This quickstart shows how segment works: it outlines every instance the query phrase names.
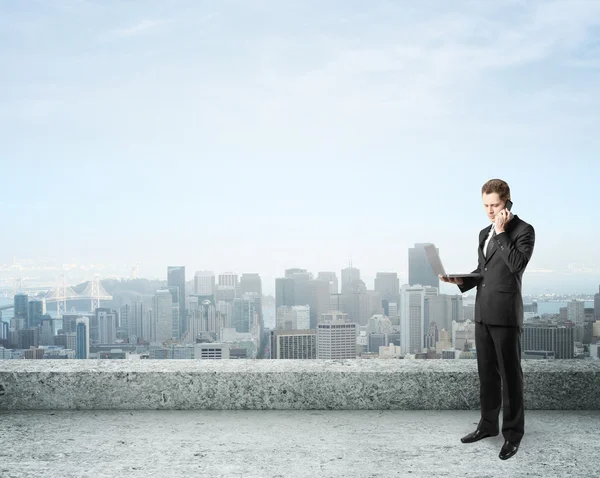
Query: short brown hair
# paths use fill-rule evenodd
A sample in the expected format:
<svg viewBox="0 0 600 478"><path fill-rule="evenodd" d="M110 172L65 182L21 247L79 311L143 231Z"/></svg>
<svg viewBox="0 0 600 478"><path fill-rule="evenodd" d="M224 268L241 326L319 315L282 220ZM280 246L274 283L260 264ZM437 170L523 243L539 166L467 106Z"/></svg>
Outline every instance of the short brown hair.
<svg viewBox="0 0 600 478"><path fill-rule="evenodd" d="M507 183L500 179L489 179L482 187L482 194L489 194L498 193L500 200L505 201L510 198L510 189Z"/></svg>

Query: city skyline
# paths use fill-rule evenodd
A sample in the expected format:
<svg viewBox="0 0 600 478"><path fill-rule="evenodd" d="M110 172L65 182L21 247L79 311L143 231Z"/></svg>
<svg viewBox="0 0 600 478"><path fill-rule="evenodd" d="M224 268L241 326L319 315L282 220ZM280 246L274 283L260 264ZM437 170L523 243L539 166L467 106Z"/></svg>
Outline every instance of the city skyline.
<svg viewBox="0 0 600 478"><path fill-rule="evenodd" d="M140 264L141 275L162 278L165 264L181 264L188 270L258 271L268 286L288 267L338 271L352 261L371 282L378 270L407 274L407 249L417 242L435 242L448 270L475 269L477 244L472 239L488 222L481 205L480 186L491 177L504 178L511 187L515 213L535 227L537 241L525 280L537 273L539 282L593 290L600 270L600 252L592 239L600 233L591 196L600 170L596 158L600 140L595 132L598 122L598 22L600 5L595 2L497 2L487 4L430 2L409 7L376 1L367 9L351 4L233 2L216 6L187 1L119 5L120 16L111 15L112 2L61 2L56 3L22 2L0 6L0 24L6 36L0 47L7 73L0 80L0 139L2 144L0 209L15 233L0 240L0 263L9 265L14 257L51 258L60 263ZM591 278L576 272L565 273L575 263L593 270Z"/></svg>
<svg viewBox="0 0 600 478"><path fill-rule="evenodd" d="M113 279L124 280L135 278L168 282L167 266L159 267L155 274L144 274L144 270L137 264L130 269L126 264L121 269L116 265L103 266L96 264L91 264L89 270L78 268L73 269L57 267L53 269L51 274L45 271L46 280L40 280L30 275L24 279L19 280L19 275L13 272L10 278L0 276L0 290L36 288L39 283L51 284L53 289L60 278L64 273L67 285L78 285L92 280L96 274L103 280ZM561 295L594 294L597 290L599 271L589 271L582 273L578 270L552 271L530 271L526 270L524 274L523 289L525 295ZM341 271L351 265L360 271L361 280L365 282L368 289L373 289L378 273L396 273L400 284L409 284L408 264L405 272L388 269L373 270L365 269L354 263L343 264L340 269L332 269L321 268L307 271L317 279L320 272L334 272L341 282ZM258 271L242 271L237 268L230 270L221 269L211 270L205 268L189 269L189 276L186 280L187 284L193 283L195 272L211 272L215 274L232 273L239 275L256 273L260 276L264 289L264 295L275 297L275 283L277 278L284 277L284 271L292 267L287 267L274 277L267 276ZM439 282L440 293L460 293L455 285ZM104 267L113 271L121 270L122 274L110 273L100 273ZM132 277L132 272L135 267L135 277ZM69 267L75 267L74 263ZM445 257L442 250L441 255Z"/></svg>

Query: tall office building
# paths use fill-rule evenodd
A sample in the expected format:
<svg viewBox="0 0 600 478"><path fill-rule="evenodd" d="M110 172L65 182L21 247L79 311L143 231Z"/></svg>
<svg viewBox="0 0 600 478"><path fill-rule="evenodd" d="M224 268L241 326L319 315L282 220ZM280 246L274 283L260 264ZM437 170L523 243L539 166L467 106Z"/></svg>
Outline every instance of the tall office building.
<svg viewBox="0 0 600 478"><path fill-rule="evenodd" d="M330 283L323 280L310 280L307 282L308 294L308 305L310 309L310 322L306 328L312 329L316 329L317 324L321 315L322 314L330 310Z"/></svg>
<svg viewBox="0 0 600 478"><path fill-rule="evenodd" d="M295 281L291 278L287 278L276 278L276 309L282 306L291 306L296 305L295 300Z"/></svg>
<svg viewBox="0 0 600 478"><path fill-rule="evenodd" d="M585 317L585 305L584 301L576 300L572 300L567 303L567 320L572 322L577 326L583 326Z"/></svg>
<svg viewBox="0 0 600 478"><path fill-rule="evenodd" d="M393 272L377 272L376 277L374 283L374 291L380 294L382 299L394 300L398 298L399 292L399 286L400 288L399 279L397 273Z"/></svg>
<svg viewBox="0 0 600 478"><path fill-rule="evenodd" d="M40 344L40 331L39 327L32 327L30 328L22 329L17 331L17 340L19 349L28 349L32 347L37 348Z"/></svg>
<svg viewBox="0 0 600 478"><path fill-rule="evenodd" d="M365 325L372 314L371 297L368 292L365 283L359 279L346 286L342 285L343 290L342 295L342 311L347 313L351 322L355 322L361 326Z"/></svg>
<svg viewBox="0 0 600 478"><path fill-rule="evenodd" d="M112 344L116 343L117 313L109 309L101 308L97 309L98 331L98 344Z"/></svg>
<svg viewBox="0 0 600 478"><path fill-rule="evenodd" d="M258 310L257 306L260 302L260 297L255 293L246 293L242 297L234 299L233 304L233 326L237 332L246 333L251 332L255 321Z"/></svg>
<svg viewBox="0 0 600 478"><path fill-rule="evenodd" d="M18 293L14 295L14 315L15 329L19 330L24 328L28 326L28 304L29 298L27 294L23 293Z"/></svg>
<svg viewBox="0 0 600 478"><path fill-rule="evenodd" d="M41 331L40 336L40 345L49 346L54 345L54 338L55 334L54 319L48 316L42 319L39 327Z"/></svg>
<svg viewBox="0 0 600 478"><path fill-rule="evenodd" d="M100 316L101 314L105 315L111 313L111 309L103 307L95 308L94 314L90 320L89 326L90 344L93 345L101 344L100 337ZM69 320L71 327L76 326L76 320L81 316L77 315L71 315ZM65 323L63 318L63 329ZM74 329L66 329L72 331Z"/></svg>
<svg viewBox="0 0 600 478"><path fill-rule="evenodd" d="M144 327L145 321L146 307L142 301L135 301L129 306L128 313L127 328L129 339L131 343L137 343L139 339L144 339L149 342L150 337L149 330Z"/></svg>
<svg viewBox="0 0 600 478"><path fill-rule="evenodd" d="M600 320L600 285L599 287L599 292L594 295L594 313L595 319L596 321Z"/></svg>
<svg viewBox="0 0 600 478"><path fill-rule="evenodd" d="M567 319L575 324L574 338L575 342L583 342L584 337L585 325L585 308L584 301L573 300L567 303Z"/></svg>
<svg viewBox="0 0 600 478"><path fill-rule="evenodd" d="M297 268L289 268L291 269L286 269L284 275L287 278L293 278L299 275L301 276L305 276L307 280L312 278L310 273L305 269Z"/></svg>
<svg viewBox="0 0 600 478"><path fill-rule="evenodd" d="M348 293L355 289L355 282L360 281L360 270L351 266L347 268L341 270L341 293L343 294Z"/></svg>
<svg viewBox="0 0 600 478"><path fill-rule="evenodd" d="M295 305L308 305L310 301L309 283L312 279L312 274L305 271L290 273L288 269L286 272L286 277L291 278L294 282L294 295Z"/></svg>
<svg viewBox="0 0 600 478"><path fill-rule="evenodd" d="M343 321L328 321L318 324L317 329L317 359L355 359L357 346L357 324Z"/></svg>
<svg viewBox="0 0 600 478"><path fill-rule="evenodd" d="M422 352L425 344L425 337L427 329L425 329L425 298L430 296L437 295L437 289L432 287L410 286L404 285L401 289L400 312L401 342L402 352L409 354L416 354Z"/></svg>
<svg viewBox="0 0 600 478"><path fill-rule="evenodd" d="M439 279L433 270L425 252L424 243L415 243L413 247L408 250L409 268L409 285L413 286L414 285L429 286L439 288Z"/></svg>
<svg viewBox="0 0 600 478"><path fill-rule="evenodd" d="M463 300L462 295L451 295L451 317L452 321L461 322L465 321L464 313Z"/></svg>
<svg viewBox="0 0 600 478"><path fill-rule="evenodd" d="M179 339L182 334L182 328L180 322L180 288L177 286L171 286L167 288L170 291L172 298L173 318L172 325L171 337L174 339Z"/></svg>
<svg viewBox="0 0 600 478"><path fill-rule="evenodd" d="M260 275L257 273L242 273L240 280L240 294L255 293L262 296L262 281Z"/></svg>
<svg viewBox="0 0 600 478"><path fill-rule="evenodd" d="M435 322L439 329L448 331L452 330L453 310L453 304L451 296L447 295L428 295L424 301L424 330L428 330L430 323Z"/></svg>
<svg viewBox="0 0 600 478"><path fill-rule="evenodd" d="M258 298L258 304L256 312L258 313L261 321L263 320L262 299L262 281L260 275L257 273L243 273L240 278L239 287L240 295L249 294L256 294Z"/></svg>
<svg viewBox="0 0 600 478"><path fill-rule="evenodd" d="M28 326L33 327L40 325L43 317L46 313L46 303L45 299L31 299L28 303Z"/></svg>
<svg viewBox="0 0 600 478"><path fill-rule="evenodd" d="M0 339L8 341L9 339L9 323L1 320L1 314L0 317Z"/></svg>
<svg viewBox="0 0 600 478"><path fill-rule="evenodd" d="M329 283L330 294L338 294L339 290L338 285L338 281L337 276L335 272L327 271L318 272L317 280L323 280Z"/></svg>
<svg viewBox="0 0 600 478"><path fill-rule="evenodd" d="M338 293L339 294L331 294L330 297L330 303L329 310L338 311L342 311L344 307L344 302L343 297L342 295Z"/></svg>
<svg viewBox="0 0 600 478"><path fill-rule="evenodd" d="M196 271L194 278L194 294L198 296L207 297L214 296L216 289L215 274L211 271Z"/></svg>
<svg viewBox="0 0 600 478"><path fill-rule="evenodd" d="M173 314L172 295L169 290L159 290L155 293L153 306L154 310L152 341L162 343L172 339L173 321Z"/></svg>
<svg viewBox="0 0 600 478"><path fill-rule="evenodd" d="M226 272L218 275L218 285L221 287L230 287L236 289L238 285L238 275L232 272Z"/></svg>
<svg viewBox="0 0 600 478"><path fill-rule="evenodd" d="M218 282L216 294L216 301L218 302L222 301L232 303L235 298L239 296L239 283L237 274L231 272L228 272L218 275Z"/></svg>
<svg viewBox="0 0 600 478"><path fill-rule="evenodd" d="M76 359L88 359L89 357L90 340L89 327L89 319L86 317L79 317L76 322Z"/></svg>
<svg viewBox="0 0 600 478"><path fill-rule="evenodd" d="M125 304L125 305L119 308L117 327L117 338L122 338L118 335L122 334L125 338L129 338L128 330L129 332L129 324L131 313L131 307L129 304Z"/></svg>
<svg viewBox="0 0 600 478"><path fill-rule="evenodd" d="M167 272L167 287L171 290L176 287L178 290L177 307L177 311L176 321L178 322L177 327L172 328L177 330L177 334L174 338L179 338L180 335L185 332L186 320L185 297L186 296L185 289L185 266L169 266Z"/></svg>

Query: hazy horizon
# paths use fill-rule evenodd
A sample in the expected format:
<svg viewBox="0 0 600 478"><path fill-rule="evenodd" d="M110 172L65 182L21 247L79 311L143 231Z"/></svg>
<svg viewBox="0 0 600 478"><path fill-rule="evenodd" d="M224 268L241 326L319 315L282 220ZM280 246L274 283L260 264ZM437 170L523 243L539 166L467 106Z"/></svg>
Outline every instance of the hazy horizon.
<svg viewBox="0 0 600 478"><path fill-rule="evenodd" d="M6 223L0 246L0 264L11 264L14 258L59 263L140 265L140 275L166 278L167 265L185 265L188 280L196 270L260 272L265 288L288 267L339 271L351 261L371 288L376 271L394 271L407 280L407 249L418 242L435 242L448 270L473 270L477 263L477 233L489 223L481 207L480 187L488 178L501 177L511 185L515 213L536 229L536 244L523 289L535 273L552 284L562 280L564 270L589 269L588 274L574 272L577 281L600 284L599 224L594 195L600 176L599 151L600 3L582 1L473 3L432 1L404 4L375 1L368 6L353 2L195 2L189 1L129 3L60 0L50 3L26 1L0 5L0 54L6 71L0 78L0 131L2 183L0 205ZM442 292L456 290L444 284Z"/></svg>

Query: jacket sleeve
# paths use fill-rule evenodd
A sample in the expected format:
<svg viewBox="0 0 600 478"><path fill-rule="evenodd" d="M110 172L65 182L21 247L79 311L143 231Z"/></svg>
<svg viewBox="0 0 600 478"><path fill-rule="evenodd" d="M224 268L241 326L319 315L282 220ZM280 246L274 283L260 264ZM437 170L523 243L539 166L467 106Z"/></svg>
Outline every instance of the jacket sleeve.
<svg viewBox="0 0 600 478"><path fill-rule="evenodd" d="M505 232L495 236L501 256L512 273L516 274L524 271L532 255L535 241L535 230L531 225L527 225L523 232L517 236L513 243Z"/></svg>
<svg viewBox="0 0 600 478"><path fill-rule="evenodd" d="M479 277L467 277L463 278L463 283L462 285L458 285L458 287L462 293L466 292L471 289L477 286L481 278ZM481 267L479 266L471 273L475 273L479 274L481 271Z"/></svg>

